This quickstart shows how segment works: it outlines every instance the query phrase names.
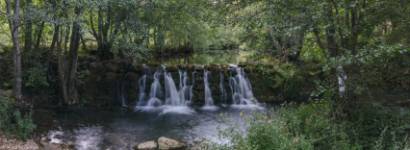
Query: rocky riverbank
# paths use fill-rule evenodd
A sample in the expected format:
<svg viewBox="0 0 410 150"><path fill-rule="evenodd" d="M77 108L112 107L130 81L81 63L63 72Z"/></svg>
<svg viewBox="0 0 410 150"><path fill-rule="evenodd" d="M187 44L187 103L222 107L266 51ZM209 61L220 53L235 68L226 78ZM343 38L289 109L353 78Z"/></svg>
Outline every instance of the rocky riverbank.
<svg viewBox="0 0 410 150"><path fill-rule="evenodd" d="M50 139L49 137L36 138L24 140L22 140L11 138L5 136L0 134L0 150L76 150L74 143L69 141L59 141L58 138L54 139ZM156 140L147 141L138 144L133 147L134 150L201 150L202 141L194 144L196 145L189 145L184 142L171 138L165 137L161 137ZM106 150L111 150L111 148L107 148Z"/></svg>

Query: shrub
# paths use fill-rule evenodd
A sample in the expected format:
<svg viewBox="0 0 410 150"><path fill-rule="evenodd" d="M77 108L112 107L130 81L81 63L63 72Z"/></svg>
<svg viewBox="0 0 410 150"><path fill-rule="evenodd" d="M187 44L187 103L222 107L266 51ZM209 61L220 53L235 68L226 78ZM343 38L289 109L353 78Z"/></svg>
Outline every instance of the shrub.
<svg viewBox="0 0 410 150"><path fill-rule="evenodd" d="M409 120L406 113L391 111L395 109L384 108L373 106L364 106L362 110L357 109L356 115L347 120L335 120L331 115L331 104L327 101L316 101L308 104L296 105L287 105L275 112L272 119L265 114L254 115L249 123L249 127L246 135L244 136L239 132L235 132L231 129L223 135L231 139L232 143L218 147L219 149L255 150L308 149L331 150L335 149L339 150L370 149L380 150L385 149L403 149L410 148L407 142L407 134L405 130L409 125Z"/></svg>
<svg viewBox="0 0 410 150"><path fill-rule="evenodd" d="M0 129L4 134L15 136L22 139L27 139L33 132L36 127L31 118L31 113L24 115L20 112L20 110L16 108L14 103L12 99L0 96Z"/></svg>

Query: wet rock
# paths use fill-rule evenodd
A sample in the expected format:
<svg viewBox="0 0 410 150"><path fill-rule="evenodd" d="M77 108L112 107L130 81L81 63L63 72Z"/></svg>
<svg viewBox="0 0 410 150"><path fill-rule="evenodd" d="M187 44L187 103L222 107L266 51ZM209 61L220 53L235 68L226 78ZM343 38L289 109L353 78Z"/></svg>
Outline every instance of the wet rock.
<svg viewBox="0 0 410 150"><path fill-rule="evenodd" d="M154 141L148 141L141 143L134 147L135 150L156 150L158 148L158 144Z"/></svg>
<svg viewBox="0 0 410 150"><path fill-rule="evenodd" d="M70 141L64 141L63 138L63 132L59 131L54 131L56 132L53 132L46 137L42 137L39 144L42 150L73 150L75 149L75 145L74 142Z"/></svg>
<svg viewBox="0 0 410 150"><path fill-rule="evenodd" d="M186 145L183 143L174 139L169 138L165 137L160 137L158 140L159 149L162 150L184 150L186 149Z"/></svg>

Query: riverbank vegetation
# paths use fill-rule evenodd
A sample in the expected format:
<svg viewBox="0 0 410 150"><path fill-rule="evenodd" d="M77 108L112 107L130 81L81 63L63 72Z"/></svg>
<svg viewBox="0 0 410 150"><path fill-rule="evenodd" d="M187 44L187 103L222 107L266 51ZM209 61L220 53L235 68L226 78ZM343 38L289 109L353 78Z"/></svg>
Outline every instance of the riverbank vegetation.
<svg viewBox="0 0 410 150"><path fill-rule="evenodd" d="M252 80L256 97L264 104L288 103L274 113L274 117L260 116L250 126L249 134L245 136L230 135L234 142L226 148L243 149L401 149L408 148L407 139L409 122L406 116L410 102L410 2L402 0L264 0L43 0L0 0L0 128L3 133L10 133L22 138L28 138L35 128L36 118L32 119L32 110L39 109L85 107L97 107L103 109L120 106L119 98L135 102L137 80L143 64L158 66L165 63L172 68L183 66L204 65L210 69L214 65L226 66L230 63L243 65ZM217 91L219 85L211 82L211 90Z"/></svg>
<svg viewBox="0 0 410 150"><path fill-rule="evenodd" d="M16 138L22 139L26 139L30 137L36 127L32 120L31 115L30 113L25 113L16 108L17 106L14 102L14 100L4 97L0 95L0 130L0 134L4 134L6 135L13 136Z"/></svg>
<svg viewBox="0 0 410 150"><path fill-rule="evenodd" d="M259 150L284 149L302 149L306 150L313 149L372 149L376 150L395 149L408 149L410 145L408 139L409 111L405 109L399 108L384 107L378 104L364 104L354 106L352 112L355 115L343 120L333 118L331 102L327 100L323 100L301 105L286 104L280 109L269 115L263 114L256 115L251 121L248 134L244 136L241 132L231 132L235 129L230 129L222 132L224 136L230 139L234 142L224 146L208 148L212 149Z"/></svg>

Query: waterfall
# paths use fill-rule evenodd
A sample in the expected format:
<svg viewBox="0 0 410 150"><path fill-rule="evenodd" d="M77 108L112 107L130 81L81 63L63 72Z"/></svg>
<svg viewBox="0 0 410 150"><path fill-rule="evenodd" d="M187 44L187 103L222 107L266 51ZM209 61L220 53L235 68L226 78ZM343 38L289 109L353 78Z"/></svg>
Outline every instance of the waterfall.
<svg viewBox="0 0 410 150"><path fill-rule="evenodd" d="M203 76L204 84L204 92L205 103L203 107L201 108L208 110L215 110L218 108L214 105L214 101L212 97L212 93L209 85L209 71L205 70L204 71L204 78Z"/></svg>
<svg viewBox="0 0 410 150"><path fill-rule="evenodd" d="M257 101L253 94L251 85L249 79L247 79L246 75L243 69L237 66L233 65L230 65L231 69L237 74L235 76L231 76L229 80L232 96L232 100L234 105L256 105Z"/></svg>
<svg viewBox="0 0 410 150"><path fill-rule="evenodd" d="M187 82L188 82L188 73L185 71L180 70L178 71L179 73L179 91L180 99L186 104L190 103L190 101L191 95L190 95L192 91L190 91L191 87Z"/></svg>
<svg viewBox="0 0 410 150"><path fill-rule="evenodd" d="M337 66L336 70L338 82L339 95L340 97L344 97L346 92L346 85L345 81L347 80L347 75L344 70L343 68L344 67L340 65L338 66Z"/></svg>
<svg viewBox="0 0 410 150"><path fill-rule="evenodd" d="M145 99L146 95L145 91L146 89L146 82L147 76L145 73L138 81L138 87L139 91L138 98L137 106L142 106L146 105Z"/></svg>
<svg viewBox="0 0 410 150"><path fill-rule="evenodd" d="M176 84L171 73L166 70L165 65L163 68L158 70L154 73L149 93L146 93L147 90L148 72L145 72L138 80L138 97L136 106L137 110L153 110L155 111L160 110L164 113L183 113L190 114L196 112L187 106L192 105L193 97L193 88L195 83L196 71L193 71L190 76L187 70L178 69L179 83ZM251 108L255 106L260 107L252 91L252 86L243 69L237 66L231 65L229 69L231 74L229 78L228 78L231 96L231 101L228 97L228 93L225 87L225 77L223 71L219 72L219 85L217 84L220 94L219 98L222 105L224 106L228 104L228 100L232 102L232 107L238 107ZM207 110L217 110L218 108L215 104L212 93L210 80L211 76L210 71L204 69L203 72L204 94L204 106L200 109ZM126 104L126 99L123 87L119 87L120 95L124 105ZM164 83L161 87L162 75Z"/></svg>
<svg viewBox="0 0 410 150"><path fill-rule="evenodd" d="M204 91L205 95L205 106L213 106L214 104L213 97L212 99L212 94L209 84L208 79L209 71L205 70L204 71L204 85L205 93Z"/></svg>
<svg viewBox="0 0 410 150"><path fill-rule="evenodd" d="M228 103L227 100L227 94L225 89L224 80L225 79L224 76L223 72L221 71L219 75L220 79L219 77L220 80L219 85L220 95L221 93L220 98L222 102L224 106L225 105Z"/></svg>
<svg viewBox="0 0 410 150"><path fill-rule="evenodd" d="M193 88L195 84L195 76L196 72L194 72L196 71L192 72L192 75L191 84L188 89L188 99L187 103L192 104L193 96Z"/></svg>
<svg viewBox="0 0 410 150"><path fill-rule="evenodd" d="M160 106L162 103L160 99L159 98L161 95L161 87L159 79L161 73L159 72L161 71L158 71L154 73L154 80L151 85L149 99L146 105L144 106L153 107Z"/></svg>
<svg viewBox="0 0 410 150"><path fill-rule="evenodd" d="M121 102L121 106L123 107L127 107L127 100L125 90L125 86L123 82L124 81L119 81L119 87L120 85L119 89L119 93Z"/></svg>
<svg viewBox="0 0 410 150"><path fill-rule="evenodd" d="M165 101L165 105L161 108L163 109L161 113L162 114L174 113L183 114L193 114L195 111L188 107L185 98L181 98L181 93L185 93L182 91L186 91L183 89L186 89L187 73L185 73L181 72L180 74L182 83L180 85L180 91L177 90L175 83L172 77L172 74L165 71L165 68L164 70L164 74L165 94L166 92Z"/></svg>
<svg viewBox="0 0 410 150"><path fill-rule="evenodd" d="M184 106L185 104L185 100L180 98L180 95L177 89L174 81L171 74L172 73L164 72L164 76L165 88L166 98L165 103L166 105L177 106Z"/></svg>

